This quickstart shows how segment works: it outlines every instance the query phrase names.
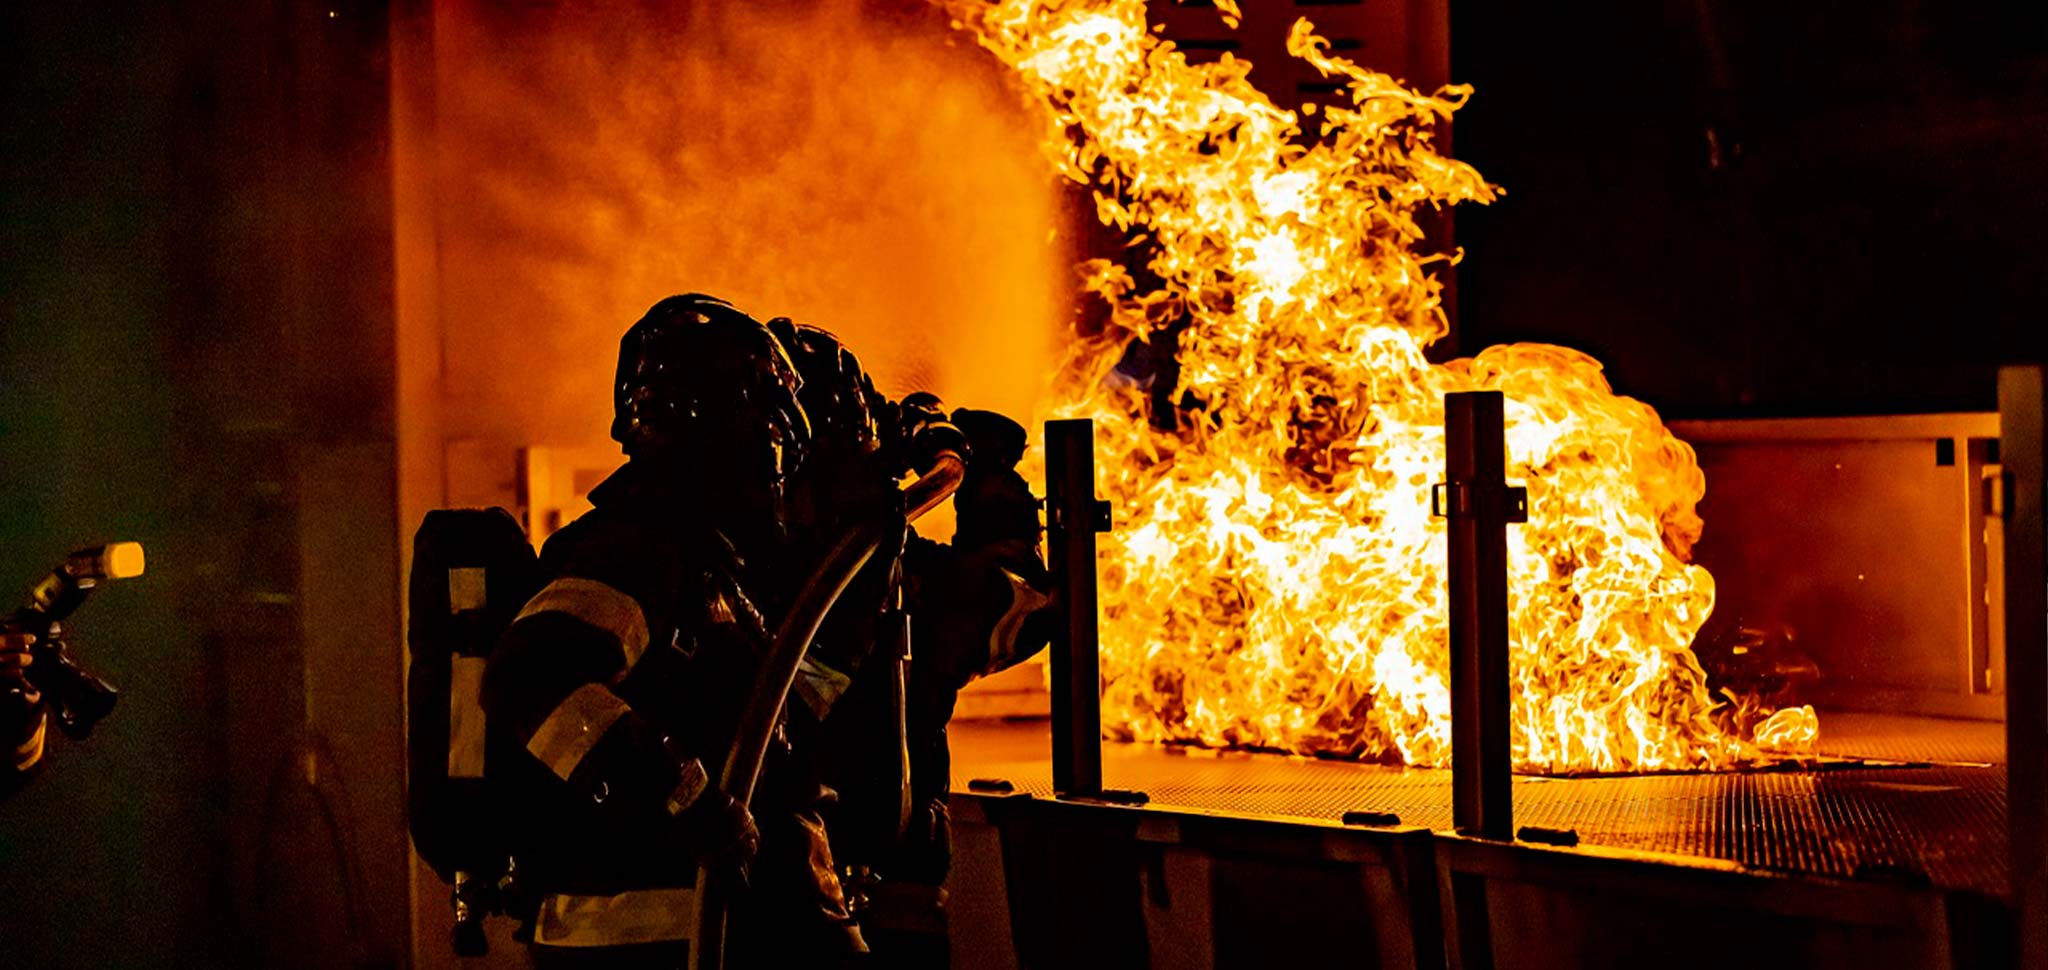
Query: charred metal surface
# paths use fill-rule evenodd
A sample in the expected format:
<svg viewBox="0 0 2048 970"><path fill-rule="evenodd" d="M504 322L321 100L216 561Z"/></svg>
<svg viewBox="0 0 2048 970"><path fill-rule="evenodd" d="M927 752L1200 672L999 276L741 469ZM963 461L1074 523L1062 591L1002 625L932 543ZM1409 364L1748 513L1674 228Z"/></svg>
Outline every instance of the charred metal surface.
<svg viewBox="0 0 2048 970"><path fill-rule="evenodd" d="M2044 500L2048 500L2048 427L2044 427L2044 383L2040 367L2010 367L2000 372L2001 454L2006 486L2004 509L2006 683L2010 864L2010 890L2021 928L2020 965L2031 970L2048 967L2048 588L2048 536L2044 536Z"/></svg>
<svg viewBox="0 0 2048 970"><path fill-rule="evenodd" d="M1568 779L1514 777L1511 792L1521 825L1577 832L1582 846L1717 859L1764 871L1894 883L1925 881L1936 887L2002 896L2006 872L2005 773L2000 765L1971 760L1941 761L1933 755L1980 757L1998 754L1994 725L1934 719L1823 715L1823 746L1833 754L1880 752L1888 758L1921 758L1904 766ZM1111 742L1103 746L1105 780L1111 785L1145 789L1159 808L1188 808L1281 819L1335 822L1364 806L1440 832L1453 828L1451 773L1241 752L1220 752ZM1053 792L1043 724L974 722L952 726L955 777L1004 777L1021 793L1045 796Z"/></svg>
<svg viewBox="0 0 2048 970"><path fill-rule="evenodd" d="M1048 565L1066 615L1050 647L1054 787L1059 793L1087 797L1101 794L1100 692L1095 533L1107 528L1104 509L1095 496L1093 423L1088 419L1047 421L1046 427L1046 492Z"/></svg>
<svg viewBox="0 0 2048 970"><path fill-rule="evenodd" d="M1526 519L1526 493L1505 483L1504 397L1498 392L1465 392L1445 395L1446 479L1434 504L1447 522L1453 797L1455 828L1462 833L1506 840L1513 835L1513 805L1509 784L1511 764L1506 524Z"/></svg>

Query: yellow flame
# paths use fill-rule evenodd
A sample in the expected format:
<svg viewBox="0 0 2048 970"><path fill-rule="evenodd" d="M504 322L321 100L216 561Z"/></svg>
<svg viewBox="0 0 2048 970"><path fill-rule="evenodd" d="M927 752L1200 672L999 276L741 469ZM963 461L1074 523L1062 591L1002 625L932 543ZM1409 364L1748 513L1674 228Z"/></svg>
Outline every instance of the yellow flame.
<svg viewBox="0 0 2048 970"><path fill-rule="evenodd" d="M1249 64L1231 56L1196 66L1148 29L1141 0L954 0L948 7L1045 108L1049 157L1068 178L1093 186L1100 219L1148 240L1152 286L1106 260L1083 265L1088 285L1110 309L1106 331L1070 352L1055 413L1097 421L1102 487L1117 511L1102 570L1104 721L1112 735L1144 741L1251 746L1430 765L1449 756L1444 526L1430 515L1428 492L1443 470L1443 394L1495 389L1506 396L1510 475L1528 486L1531 519L1510 533L1515 761L1527 771L1626 771L1726 766L1761 757L1754 733L1774 748L1811 747L1812 710L1781 711L1755 733L1762 710L1717 702L1689 645L1714 604L1712 577L1689 561L1704 483L1693 453L1643 403L1614 394L1593 358L1556 346L1517 344L1438 366L1423 351L1448 330L1429 265L1458 255L1426 254L1418 213L1450 203L1493 201L1497 192L1474 169L1439 152L1432 134L1470 95L1464 86L1425 95L1333 55L1305 20L1294 25L1288 50L1349 87L1349 104L1324 109L1316 138L1246 81ZM1164 431L1149 420L1151 392L1120 366L1132 344L1177 328L1179 426Z"/></svg>

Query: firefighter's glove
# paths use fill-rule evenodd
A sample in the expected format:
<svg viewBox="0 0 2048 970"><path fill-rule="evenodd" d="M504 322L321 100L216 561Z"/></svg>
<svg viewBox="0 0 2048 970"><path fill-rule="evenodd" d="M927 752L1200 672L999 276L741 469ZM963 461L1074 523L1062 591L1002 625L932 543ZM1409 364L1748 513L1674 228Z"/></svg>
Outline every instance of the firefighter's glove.
<svg viewBox="0 0 2048 970"><path fill-rule="evenodd" d="M36 641L36 636L0 625L0 689L18 689L26 695L26 700L33 704L38 698L27 677L32 660L30 648Z"/></svg>
<svg viewBox="0 0 2048 970"><path fill-rule="evenodd" d="M698 864L734 891L743 891L748 883L750 868L759 850L760 837L752 815L746 807L715 787L709 787L679 817L693 854Z"/></svg>
<svg viewBox="0 0 2048 970"><path fill-rule="evenodd" d="M971 545L1010 540L1035 543L1039 536L1038 503L1023 478L1014 470L1028 443L1025 429L1012 419L992 411L963 409L953 412L953 421L965 434L973 450L965 478L955 498L958 543Z"/></svg>
<svg viewBox="0 0 2048 970"><path fill-rule="evenodd" d="M930 468L939 453L949 450L969 459L971 450L969 436L945 415L941 401L934 395L924 392L916 392L905 397L898 408L898 425L901 442L901 453L910 473L921 473Z"/></svg>
<svg viewBox="0 0 2048 970"><path fill-rule="evenodd" d="M954 411L950 419L964 434L974 455L969 469L984 472L1014 469L1027 447L1028 439L1026 429L1014 420L998 412L963 408Z"/></svg>

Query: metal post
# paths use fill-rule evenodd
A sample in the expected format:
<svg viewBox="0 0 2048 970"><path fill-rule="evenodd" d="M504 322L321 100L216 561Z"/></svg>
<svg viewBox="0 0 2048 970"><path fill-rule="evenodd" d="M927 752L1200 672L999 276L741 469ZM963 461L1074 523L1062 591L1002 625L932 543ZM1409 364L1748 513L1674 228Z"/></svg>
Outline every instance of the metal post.
<svg viewBox="0 0 2048 970"><path fill-rule="evenodd" d="M1447 519L1454 824L1459 833L1503 840L1513 838L1512 818L1506 524L1526 520L1526 491L1505 485L1504 399L1497 391L1446 394L1446 481L1432 497L1435 512Z"/></svg>
<svg viewBox="0 0 2048 970"><path fill-rule="evenodd" d="M2028 970L2048 970L2048 562L2048 520L2044 520L2044 499L2048 499L2048 465L2044 465L2044 386L2041 368L2003 367L1999 375L2000 454L2005 476L2004 514L2007 756L2011 894L2019 925L2019 966Z"/></svg>
<svg viewBox="0 0 2048 970"><path fill-rule="evenodd" d="M1102 794L1096 555L1095 533L1106 527L1106 503L1097 502L1094 491L1093 422L1089 419L1047 421L1046 428L1046 489L1048 564L1065 617L1055 634L1050 651L1054 789L1061 795L1094 797Z"/></svg>

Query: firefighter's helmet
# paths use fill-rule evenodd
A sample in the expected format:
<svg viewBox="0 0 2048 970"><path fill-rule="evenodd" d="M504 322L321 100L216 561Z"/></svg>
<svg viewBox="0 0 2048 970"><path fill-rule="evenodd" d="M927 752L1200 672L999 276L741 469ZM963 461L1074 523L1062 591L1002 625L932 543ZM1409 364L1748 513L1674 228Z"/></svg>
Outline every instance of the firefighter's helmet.
<svg viewBox="0 0 2048 970"><path fill-rule="evenodd" d="M795 323L787 317L777 317L767 324L791 355L804 384L798 396L812 425L814 440L865 453L877 448L876 404L881 400L873 381L856 356L833 333L817 327Z"/></svg>
<svg viewBox="0 0 2048 970"><path fill-rule="evenodd" d="M622 338L614 392L615 415L610 434L633 457L672 457L695 463L720 463L727 473L761 474L778 483L796 469L810 445L811 429L799 397L803 383L785 347L765 325L717 297L694 293L667 298L654 305Z"/></svg>

